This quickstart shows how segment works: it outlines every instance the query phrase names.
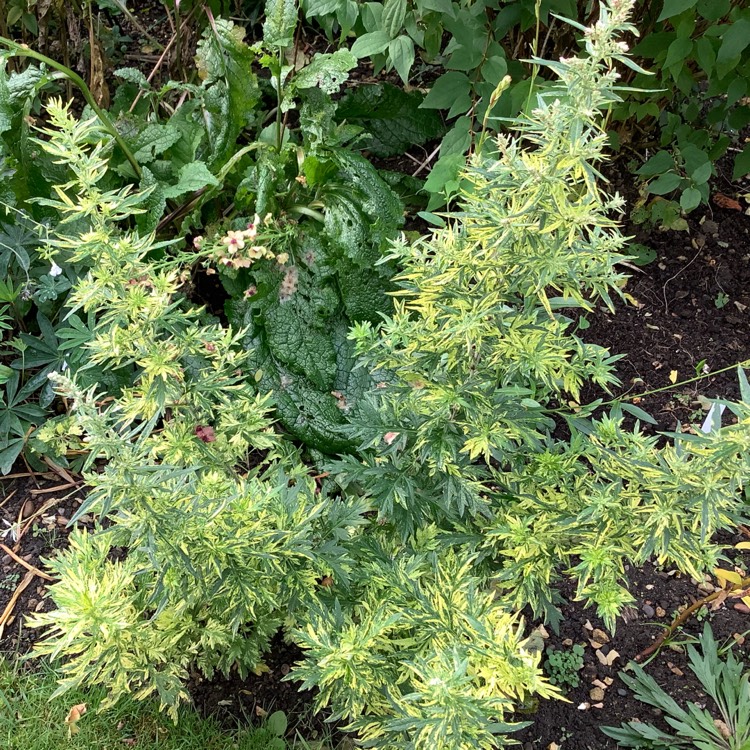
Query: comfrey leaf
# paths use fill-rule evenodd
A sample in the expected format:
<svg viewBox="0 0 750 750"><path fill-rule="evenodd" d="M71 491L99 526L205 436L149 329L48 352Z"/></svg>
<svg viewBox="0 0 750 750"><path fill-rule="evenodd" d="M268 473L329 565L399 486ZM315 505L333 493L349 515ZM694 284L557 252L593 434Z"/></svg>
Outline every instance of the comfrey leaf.
<svg viewBox="0 0 750 750"><path fill-rule="evenodd" d="M266 45L277 48L285 48L292 44L297 21L297 8L295 0L267 0L265 7L265 21L263 25L263 40Z"/></svg>

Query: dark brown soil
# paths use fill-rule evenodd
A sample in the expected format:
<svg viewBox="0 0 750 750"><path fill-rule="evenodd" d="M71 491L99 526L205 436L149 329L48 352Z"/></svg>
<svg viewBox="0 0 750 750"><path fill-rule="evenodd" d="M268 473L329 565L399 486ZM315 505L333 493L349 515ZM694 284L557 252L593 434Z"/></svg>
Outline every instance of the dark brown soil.
<svg viewBox="0 0 750 750"><path fill-rule="evenodd" d="M705 417L705 405L697 397L739 399L738 379L735 364L750 359L750 217L742 212L713 207L690 215L688 232L635 231L636 240L656 250L657 259L633 273L626 287L627 301L617 301L615 315L604 309L590 319L590 328L580 333L584 338L626 355L616 366L624 387L616 394L635 394L666 387L708 373L716 373L700 381L644 397L634 401L658 421L660 429L673 430L678 423L692 423Z"/></svg>
<svg viewBox="0 0 750 750"><path fill-rule="evenodd" d="M705 582L700 590L697 583L673 570L660 570L647 563L642 569L629 569L630 589L636 601L626 617L618 618L615 631L610 633L592 610L585 610L578 602L562 606L563 619L559 634L551 633L546 645L565 650L576 644L584 646L584 666L580 673L580 686L565 693L569 702L543 701L533 716L516 716L518 720L533 720L533 725L515 735L523 744L524 750L545 750L556 745L565 750L614 750L618 745L599 730L603 726L636 720L655 723L665 730L670 728L661 722L658 710L637 701L618 677L619 671L651 644L684 607L703 598L716 581ZM749 642L743 641L750 628L748 613L734 608L739 600L729 600L712 611L709 605L700 609L656 655L644 668L678 702L692 701L711 705L689 667L684 644L693 640L702 632L704 621L709 620L718 642L738 641L737 654L747 659ZM604 665L597 655L596 643L601 644L600 652L605 657L614 650L619 654L610 667ZM732 556L736 564L750 563L750 556ZM591 694L597 687L595 680L604 685L603 694ZM743 538L738 536L723 540L730 546ZM593 631L602 631L610 640L602 644L601 633Z"/></svg>
<svg viewBox="0 0 750 750"><path fill-rule="evenodd" d="M69 533L68 522L80 504L83 493L81 481L74 485L53 473L30 476L24 472L19 464L18 476L0 477L0 542L30 565L43 570L44 560L66 546ZM5 626L0 619L0 652L26 653L40 634L26 625L24 615L35 612L52 610L53 604L46 596L45 580L34 575L23 589L6 616ZM22 586L28 570L0 547L0 617L5 613L15 592ZM79 526L93 528L93 521L84 517Z"/></svg>

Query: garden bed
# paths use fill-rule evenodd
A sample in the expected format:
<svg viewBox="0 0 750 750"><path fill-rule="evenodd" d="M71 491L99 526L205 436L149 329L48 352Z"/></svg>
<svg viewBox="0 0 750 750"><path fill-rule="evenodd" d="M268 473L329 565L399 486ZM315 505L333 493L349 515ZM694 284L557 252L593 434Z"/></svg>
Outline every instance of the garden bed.
<svg viewBox="0 0 750 750"><path fill-rule="evenodd" d="M616 366L625 392L634 394L664 387L750 359L750 218L743 211L717 207L690 215L690 232L634 230L637 241L654 249L658 257L633 275L627 286L628 302L617 302L617 315L601 310L591 317L583 337L626 355ZM542 702L535 712L516 716L534 723L518 735L527 748L568 748L575 750L615 748L616 744L597 731L600 726L634 719L651 720L652 710L635 701L616 676L628 661L648 647L678 612L712 591L718 580L694 582L673 570L660 570L649 564L627 572L635 602L626 617L618 619L616 632L609 632L592 612L575 603L564 604L560 633L547 629L546 645L565 650L577 643L585 647L579 686L566 694L570 702ZM22 537L15 547L10 533L2 541L29 566L43 568L43 559L66 545L68 521L80 503L84 487L56 474L28 475L20 464L16 475L2 479L1 518L14 525L21 521ZM310 721L312 693L297 693L292 683L281 682L300 652L277 637L269 661L271 672L243 681L235 677L206 681L196 673L189 687L201 712L223 716L231 723L238 716L261 717L274 710L285 710L293 727L296 717L304 716L305 731L322 736L326 731L320 721ZM687 667L684 649L676 643L701 631L703 618L709 617L718 640L736 639L742 649L750 610L730 598L713 610L704 609L690 619L671 645L660 650L647 669L670 694L679 699L705 701ZM0 553L0 614L5 610L25 579L28 583L15 602L0 641L0 651L16 654L27 653L38 634L24 625L24 615L52 607L44 595L44 581L6 552ZM737 398L737 373L732 369L693 383L640 398L636 403L656 419L660 430L674 430L677 424L699 423L705 416L705 398ZM721 541L730 547L745 538L740 532ZM734 563L744 570L749 561L735 551Z"/></svg>

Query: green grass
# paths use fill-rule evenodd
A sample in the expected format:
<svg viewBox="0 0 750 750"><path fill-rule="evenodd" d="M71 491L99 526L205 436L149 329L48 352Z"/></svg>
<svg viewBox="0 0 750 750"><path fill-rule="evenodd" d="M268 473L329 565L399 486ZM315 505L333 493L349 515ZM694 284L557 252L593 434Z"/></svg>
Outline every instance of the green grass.
<svg viewBox="0 0 750 750"><path fill-rule="evenodd" d="M267 728L249 729L227 732L214 721L200 718L191 708L184 709L176 726L153 703L124 699L114 708L103 713L97 713L97 708L106 692L94 687L86 692L72 691L50 703L49 697L57 687L57 674L47 665L39 662L33 666L15 663L0 655L0 749L5 750L125 750L130 747L142 750L286 750L287 744ZM71 707L86 702L88 709L79 722L79 733L70 738L65 720Z"/></svg>

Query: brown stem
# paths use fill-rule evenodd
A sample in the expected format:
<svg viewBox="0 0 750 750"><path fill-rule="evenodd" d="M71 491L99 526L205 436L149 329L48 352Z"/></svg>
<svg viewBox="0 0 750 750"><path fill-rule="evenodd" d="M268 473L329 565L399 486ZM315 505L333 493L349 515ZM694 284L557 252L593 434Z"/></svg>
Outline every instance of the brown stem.
<svg viewBox="0 0 750 750"><path fill-rule="evenodd" d="M652 644L634 657L633 661L637 663L641 662L661 648L665 641L674 634L677 629L688 620L691 616L705 605L715 600L723 595L726 597L735 596L741 591L747 591L747 582L743 582L728 589L723 589L708 595L697 601L680 613L672 622Z"/></svg>

